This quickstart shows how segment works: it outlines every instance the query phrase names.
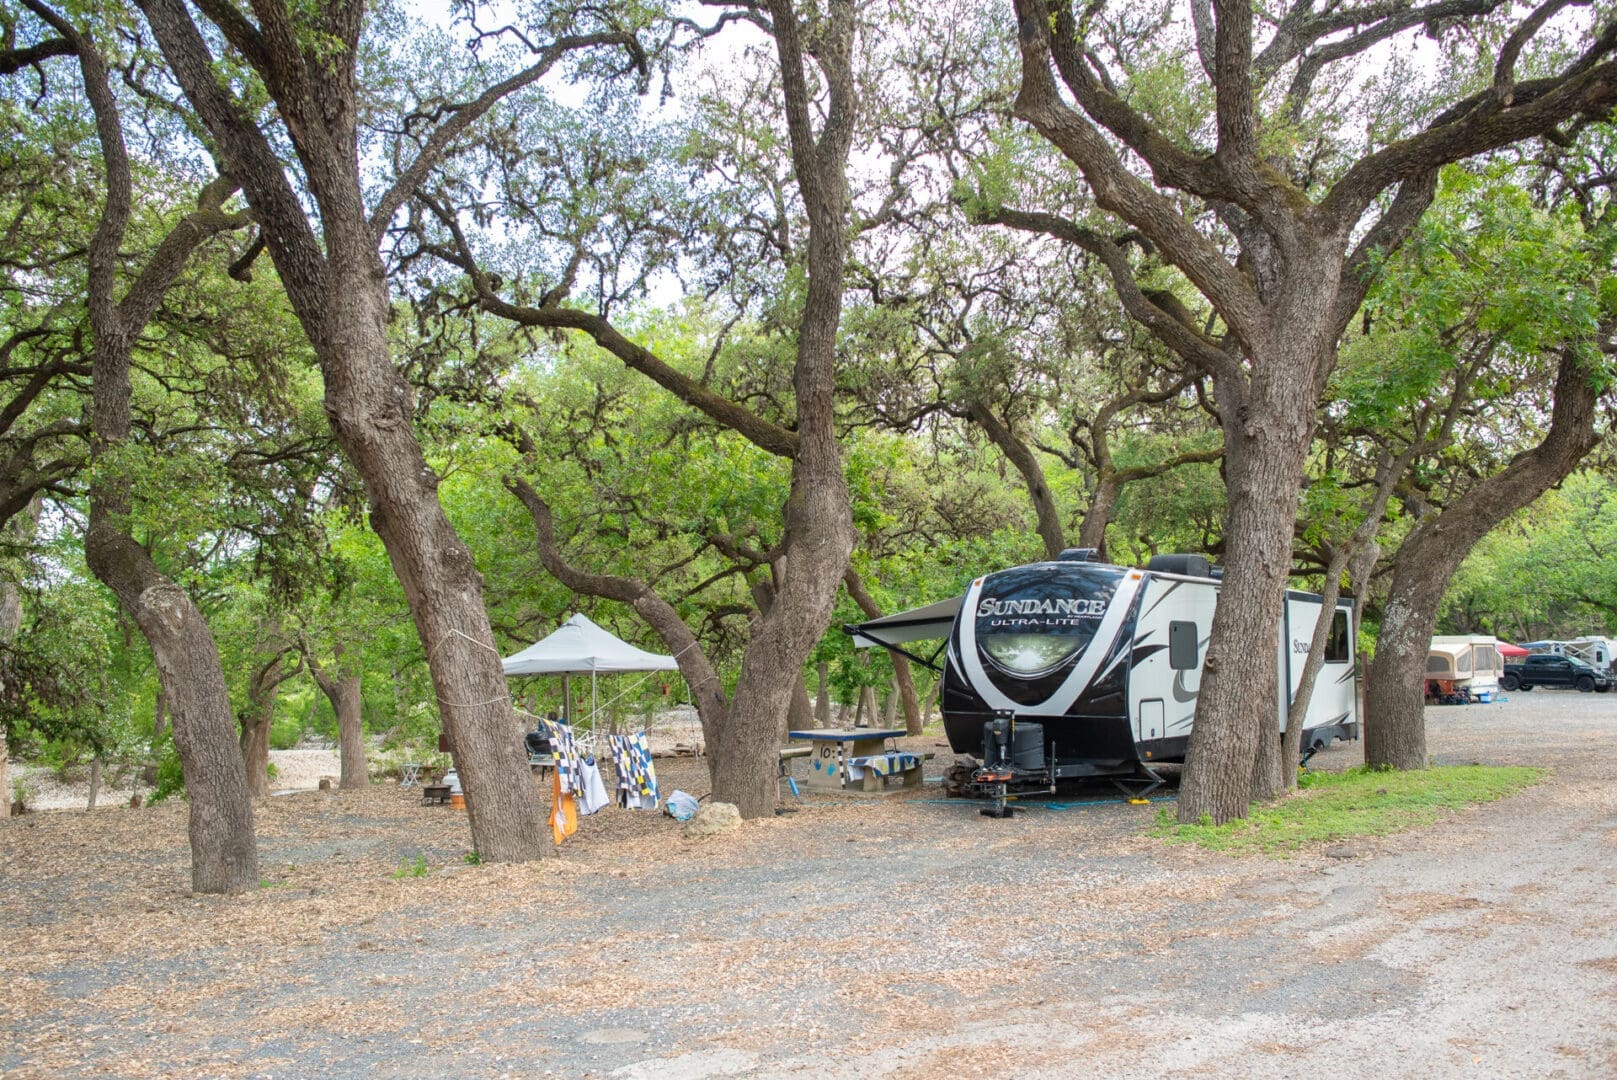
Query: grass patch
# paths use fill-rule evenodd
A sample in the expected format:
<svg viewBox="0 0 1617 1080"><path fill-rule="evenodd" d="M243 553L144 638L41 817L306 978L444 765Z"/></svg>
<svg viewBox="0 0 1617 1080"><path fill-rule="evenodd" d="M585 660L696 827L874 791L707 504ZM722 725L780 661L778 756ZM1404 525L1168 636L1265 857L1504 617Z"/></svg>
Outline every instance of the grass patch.
<svg viewBox="0 0 1617 1080"><path fill-rule="evenodd" d="M1247 818L1222 824L1178 824L1169 810L1160 811L1151 834L1175 843L1195 843L1211 850L1240 854L1257 853L1280 857L1310 845L1361 837L1384 835L1431 823L1454 810L1515 794L1545 777L1547 769L1524 767L1448 766L1408 772L1374 771L1362 766L1339 773L1308 773L1301 777L1299 794L1270 804L1254 804Z"/></svg>

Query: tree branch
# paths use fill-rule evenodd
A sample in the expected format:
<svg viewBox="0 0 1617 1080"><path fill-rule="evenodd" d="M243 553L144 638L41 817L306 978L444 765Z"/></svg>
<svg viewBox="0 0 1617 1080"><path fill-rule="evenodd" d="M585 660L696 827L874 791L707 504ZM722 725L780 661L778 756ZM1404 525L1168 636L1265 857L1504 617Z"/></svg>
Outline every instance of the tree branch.
<svg viewBox="0 0 1617 1080"><path fill-rule="evenodd" d="M1077 166L1087 180L1098 205L1117 214L1151 239L1211 302L1239 341L1250 342L1261 323L1261 302L1251 286L1214 245L1188 222L1175 204L1125 168L1112 147L1090 121L1063 102L1054 82L1050 34L1043 0L1016 0L1022 60L1021 84L1014 113L1031 124ZM1238 189L1225 181L1224 173L1201 160L1142 148L1149 126L1141 119L1142 130L1119 137L1144 156L1161 183L1243 205L1252 205L1254 191ZM1111 118L1107 99L1092 84L1081 93L1073 88L1081 104L1116 133L1113 123L1128 128L1123 119ZM1083 85L1086 77L1063 70L1068 86ZM1072 16L1065 4L1057 19L1059 29Z"/></svg>
<svg viewBox="0 0 1617 1080"><path fill-rule="evenodd" d="M47 39L36 44L18 49L0 49L0 76L11 75L24 68L38 64L51 57L69 55L75 51L72 42L64 37Z"/></svg>
<svg viewBox="0 0 1617 1080"><path fill-rule="evenodd" d="M378 242L398 209L419 187L431 170L441 163L453 141L501 100L543 78L561 58L570 52L610 44L621 45L630 50L639 68L645 72L647 60L636 38L626 32L603 32L594 34L562 37L543 50L539 60L522 71L488 88L473 101L457 108L449 119L434 129L415 158L378 202L370 217L370 229Z"/></svg>
<svg viewBox="0 0 1617 1080"><path fill-rule="evenodd" d="M450 232L456 249L449 250L428 246L428 250L466 272L482 309L523 326L582 331L633 370L639 371L689 405L770 453L790 459L796 455L798 446L797 434L763 419L666 364L660 357L621 334L607 318L577 309L561 307L556 299L536 307L508 302L496 293L488 274L477 265L454 213L430 199L423 200Z"/></svg>
<svg viewBox="0 0 1617 1080"><path fill-rule="evenodd" d="M1131 316L1184 360L1212 374L1238 378L1242 377L1239 363L1225 351L1219 343L1202 332L1180 307L1160 302L1166 298L1148 298L1140 288L1126 254L1118 243L1094 231L1053 214L1000 207L980 213L979 221L1000 224L1022 231L1047 235L1082 248L1097 256L1110 273L1120 301Z"/></svg>

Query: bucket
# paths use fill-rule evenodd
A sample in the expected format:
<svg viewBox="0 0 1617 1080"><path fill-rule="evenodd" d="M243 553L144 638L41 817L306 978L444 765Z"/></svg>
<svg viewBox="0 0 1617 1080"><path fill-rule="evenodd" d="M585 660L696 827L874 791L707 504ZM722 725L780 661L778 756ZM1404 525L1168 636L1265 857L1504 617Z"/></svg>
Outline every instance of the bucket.
<svg viewBox="0 0 1617 1080"><path fill-rule="evenodd" d="M1491 703L1491 690L1480 690L1477 695L1478 703L1487 704Z"/></svg>
<svg viewBox="0 0 1617 1080"><path fill-rule="evenodd" d="M452 809L465 809L466 804L464 793L453 793L450 797L450 802L449 804Z"/></svg>

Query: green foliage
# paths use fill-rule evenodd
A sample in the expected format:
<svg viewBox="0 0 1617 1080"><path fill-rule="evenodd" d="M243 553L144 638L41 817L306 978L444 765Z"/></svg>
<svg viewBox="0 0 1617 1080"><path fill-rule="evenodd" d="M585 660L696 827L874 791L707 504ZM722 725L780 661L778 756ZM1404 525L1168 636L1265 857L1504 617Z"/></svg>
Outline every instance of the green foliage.
<svg viewBox="0 0 1617 1080"><path fill-rule="evenodd" d="M1574 204L1544 211L1530 192L1497 173L1476 174L1456 166L1444 170L1440 195L1398 257L1384 263L1363 315L1374 331L1348 344L1331 386L1346 423L1382 430L1413 410L1485 349L1488 357L1471 391L1479 402L1494 402L1514 392L1531 370L1542 370L1562 348L1572 348L1592 364L1600 363L1597 339L1604 276L1594 274L1591 246Z"/></svg>
<svg viewBox="0 0 1617 1080"><path fill-rule="evenodd" d="M269 738L270 748L274 750L290 750L297 746L303 734L304 728L298 717L290 715L291 709L277 714L272 723Z"/></svg>
<svg viewBox="0 0 1617 1080"><path fill-rule="evenodd" d="M1300 793L1268 805L1255 805L1247 818L1215 826L1208 818L1194 825L1176 824L1170 811L1160 810L1151 834L1174 843L1193 843L1211 850L1282 857L1311 846L1354 838L1385 835L1424 825L1461 808L1510 796L1543 779L1547 771L1536 767L1448 766L1408 772L1380 771L1358 767L1339 773L1307 772L1299 779Z"/></svg>
<svg viewBox="0 0 1617 1080"><path fill-rule="evenodd" d="M148 805L158 804L175 795L185 796L185 784L180 757L171 740L164 740L159 759L154 789L148 799Z"/></svg>
<svg viewBox="0 0 1617 1080"><path fill-rule="evenodd" d="M392 877L396 881L403 880L407 878L424 878L428 872L428 864L423 854L417 854L413 860L406 858L401 860L398 868L393 872Z"/></svg>
<svg viewBox="0 0 1617 1080"><path fill-rule="evenodd" d="M1601 471L1589 470L1574 475L1481 541L1456 574L1445 597L1441 626L1445 632L1486 632L1517 641L1609 634L1617 630L1617 480Z"/></svg>

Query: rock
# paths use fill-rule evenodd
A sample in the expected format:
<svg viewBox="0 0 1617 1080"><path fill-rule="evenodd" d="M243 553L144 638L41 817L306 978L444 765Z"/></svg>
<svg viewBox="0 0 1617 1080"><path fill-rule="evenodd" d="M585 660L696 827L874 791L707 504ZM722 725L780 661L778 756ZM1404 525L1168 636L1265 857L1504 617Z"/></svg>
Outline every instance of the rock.
<svg viewBox="0 0 1617 1080"><path fill-rule="evenodd" d="M1351 859L1361 857L1368 854L1368 849L1360 846L1345 844L1327 848L1323 853L1328 857L1336 859Z"/></svg>
<svg viewBox="0 0 1617 1080"><path fill-rule="evenodd" d="M689 838L696 838L714 835L732 830L739 827L742 819L738 809L734 804L717 802L704 805L698 811L683 827L684 835Z"/></svg>
<svg viewBox="0 0 1617 1080"><path fill-rule="evenodd" d="M327 776L322 776L318 782L318 790L323 791L327 791L332 790L335 786L334 778Z"/></svg>
<svg viewBox="0 0 1617 1080"><path fill-rule="evenodd" d="M139 809L143 806L142 797L139 793L131 794L131 796L129 804L130 808Z"/></svg>

